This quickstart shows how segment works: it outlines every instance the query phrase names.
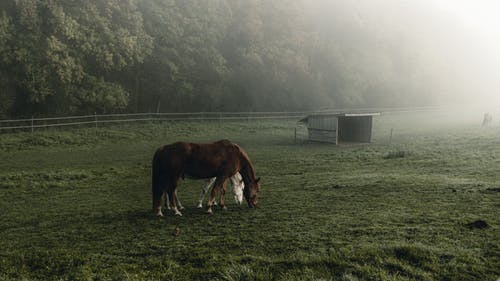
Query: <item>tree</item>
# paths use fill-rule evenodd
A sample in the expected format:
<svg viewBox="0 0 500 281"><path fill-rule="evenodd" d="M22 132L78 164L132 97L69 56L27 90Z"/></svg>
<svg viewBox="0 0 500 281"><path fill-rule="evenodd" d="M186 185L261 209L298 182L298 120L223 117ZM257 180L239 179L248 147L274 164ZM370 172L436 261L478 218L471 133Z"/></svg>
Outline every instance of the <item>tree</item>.
<svg viewBox="0 0 500 281"><path fill-rule="evenodd" d="M99 111L114 111L126 109L128 100L128 92L112 79L114 72L122 71L125 67L141 63L150 52L152 40L142 29L142 16L137 10L135 1L84 1L80 0L68 1L55 0L51 1L39 1L17 0L11 6L13 7L10 19L14 28L10 39L11 51L14 55L13 59L4 65L13 76L13 83L17 89L17 113L29 111L34 114L54 112L63 114Z"/></svg>

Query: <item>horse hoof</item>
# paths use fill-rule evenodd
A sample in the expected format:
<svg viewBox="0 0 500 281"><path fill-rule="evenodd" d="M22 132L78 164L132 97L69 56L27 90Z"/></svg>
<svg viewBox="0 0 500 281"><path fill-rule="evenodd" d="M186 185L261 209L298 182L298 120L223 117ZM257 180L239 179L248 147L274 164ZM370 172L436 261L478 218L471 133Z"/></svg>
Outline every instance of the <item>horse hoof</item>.
<svg viewBox="0 0 500 281"><path fill-rule="evenodd" d="M227 211L228 208L225 206L221 206L221 210L223 211Z"/></svg>
<svg viewBox="0 0 500 281"><path fill-rule="evenodd" d="M202 204L198 204L200 205L197 205L198 210L199 209L203 208Z"/></svg>
<svg viewBox="0 0 500 281"><path fill-rule="evenodd" d="M155 215L158 217L164 217L163 213L160 211L161 212L157 212Z"/></svg>
<svg viewBox="0 0 500 281"><path fill-rule="evenodd" d="M208 213L206 214L213 215L213 211L210 209L209 209L205 212Z"/></svg>
<svg viewBox="0 0 500 281"><path fill-rule="evenodd" d="M180 212L176 212L175 215L178 216L182 216L182 213Z"/></svg>
<svg viewBox="0 0 500 281"><path fill-rule="evenodd" d="M182 205L181 207L180 205L179 210L184 210L185 209Z"/></svg>

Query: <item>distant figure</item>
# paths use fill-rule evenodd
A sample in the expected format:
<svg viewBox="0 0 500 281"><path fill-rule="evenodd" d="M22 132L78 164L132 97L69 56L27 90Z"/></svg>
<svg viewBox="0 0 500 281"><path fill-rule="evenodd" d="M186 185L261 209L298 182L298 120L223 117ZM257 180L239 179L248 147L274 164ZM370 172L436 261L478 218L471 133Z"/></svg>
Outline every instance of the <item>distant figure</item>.
<svg viewBox="0 0 500 281"><path fill-rule="evenodd" d="M487 126L491 125L492 119L492 115L489 113L485 113L484 116L482 124L482 126Z"/></svg>

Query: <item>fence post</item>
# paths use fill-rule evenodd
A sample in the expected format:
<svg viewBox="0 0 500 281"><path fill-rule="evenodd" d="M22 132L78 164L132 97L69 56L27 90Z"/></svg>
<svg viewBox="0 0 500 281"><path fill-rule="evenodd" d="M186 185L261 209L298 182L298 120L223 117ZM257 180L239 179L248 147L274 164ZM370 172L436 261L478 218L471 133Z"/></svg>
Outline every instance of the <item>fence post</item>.
<svg viewBox="0 0 500 281"><path fill-rule="evenodd" d="M32 114L31 121L31 132L33 135L34 131L34 117Z"/></svg>
<svg viewBox="0 0 500 281"><path fill-rule="evenodd" d="M94 120L96 132L97 135L97 125L98 127L97 122L97 115L95 111L94 114Z"/></svg>
<svg viewBox="0 0 500 281"><path fill-rule="evenodd" d="M298 143L297 142L297 127L295 127L294 130L294 144Z"/></svg>
<svg viewBox="0 0 500 281"><path fill-rule="evenodd" d="M393 132L393 128L391 128L389 142L389 144L392 144Z"/></svg>

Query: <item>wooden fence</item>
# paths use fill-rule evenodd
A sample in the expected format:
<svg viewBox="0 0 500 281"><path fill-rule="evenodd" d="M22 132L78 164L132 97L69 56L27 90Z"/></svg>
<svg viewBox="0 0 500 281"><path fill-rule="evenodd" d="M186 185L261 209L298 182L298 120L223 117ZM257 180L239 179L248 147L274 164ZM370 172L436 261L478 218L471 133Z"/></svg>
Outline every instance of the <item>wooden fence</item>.
<svg viewBox="0 0 500 281"><path fill-rule="evenodd" d="M189 121L216 121L270 119L297 119L308 114L305 112L199 112L195 113L148 113L126 114L115 114L71 116L65 117L35 118L6 120L0 120L0 132L4 131L21 130L31 130L32 132L36 129L40 128L63 127L83 125L96 126L100 124L123 123L147 121Z"/></svg>
<svg viewBox="0 0 500 281"><path fill-rule="evenodd" d="M35 117L24 119L0 120L0 132L23 130L32 132L40 128L64 127L79 126L84 125L97 127L101 124L124 123L130 122L153 121L182 121L180 120L205 121L255 120L262 119L282 119L297 120L310 114L315 113L330 113L353 112L379 112L396 113L434 110L437 108L424 107L426 108L358 108L334 109L319 111L276 112L206 112L184 113L146 113L124 114L100 114L60 117L36 118Z"/></svg>

